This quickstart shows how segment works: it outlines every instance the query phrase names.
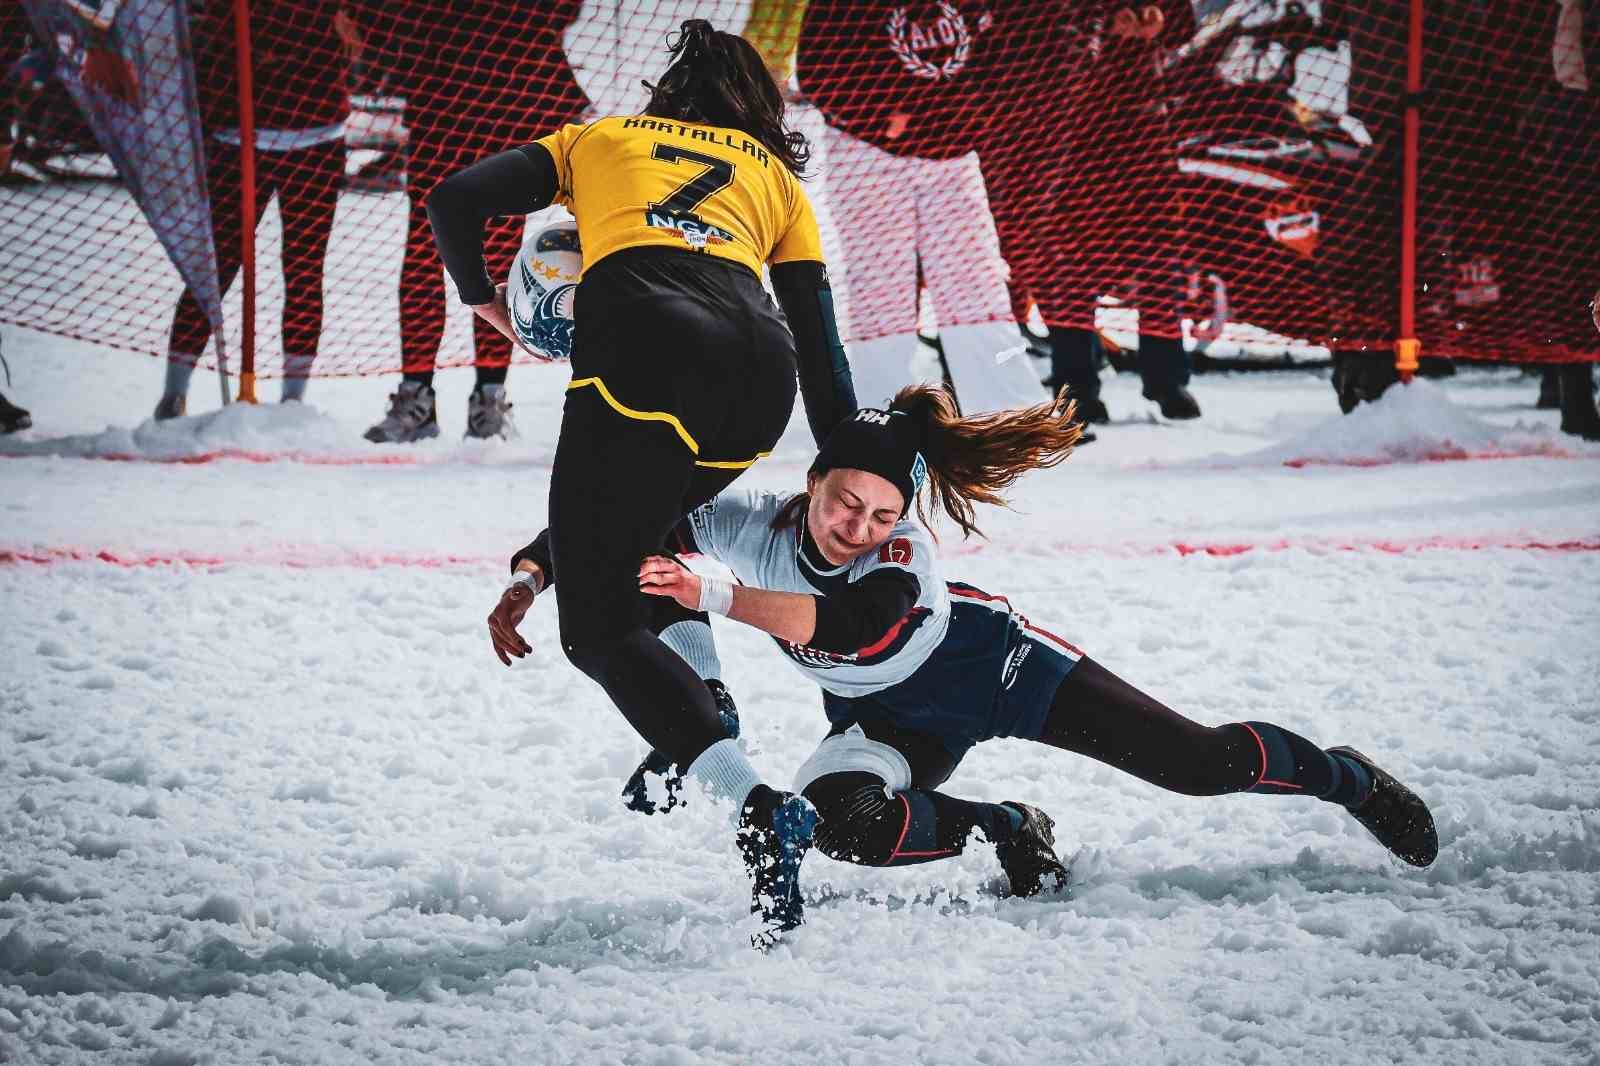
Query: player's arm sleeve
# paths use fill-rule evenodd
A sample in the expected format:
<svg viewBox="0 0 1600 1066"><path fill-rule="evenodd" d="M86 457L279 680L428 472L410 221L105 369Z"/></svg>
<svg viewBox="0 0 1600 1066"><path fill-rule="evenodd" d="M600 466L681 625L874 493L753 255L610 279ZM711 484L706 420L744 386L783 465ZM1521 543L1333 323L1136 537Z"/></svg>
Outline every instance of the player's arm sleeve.
<svg viewBox="0 0 1600 1066"><path fill-rule="evenodd" d="M887 568L872 571L839 592L825 596L816 596L816 625L807 646L825 651L845 653L857 651L881 641L914 607L920 595L920 583L916 575L905 569Z"/></svg>
<svg viewBox="0 0 1600 1066"><path fill-rule="evenodd" d="M849 363L839 335L827 271L819 260L799 260L773 264L771 271L772 286L795 341L800 389L806 415L816 444L820 447L832 428L855 411L857 405Z"/></svg>
<svg viewBox="0 0 1600 1066"><path fill-rule="evenodd" d="M550 205L557 193L557 170L549 149L536 142L493 155L453 174L433 190L426 200L426 209L441 258L457 288L463 303L475 306L493 301L496 287L487 272L483 253L485 224L490 218L528 214Z"/></svg>
<svg viewBox="0 0 1600 1066"><path fill-rule="evenodd" d="M510 570L515 574L518 564L524 560L532 562L538 566L543 575L543 587L547 589L555 584L555 574L550 546L550 531L547 527L539 533L534 540L514 554L510 561Z"/></svg>

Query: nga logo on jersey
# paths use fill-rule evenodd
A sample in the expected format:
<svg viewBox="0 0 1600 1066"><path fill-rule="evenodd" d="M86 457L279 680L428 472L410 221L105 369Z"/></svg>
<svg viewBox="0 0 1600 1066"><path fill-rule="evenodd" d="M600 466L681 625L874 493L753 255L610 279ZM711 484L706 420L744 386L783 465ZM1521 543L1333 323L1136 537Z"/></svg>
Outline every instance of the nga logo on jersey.
<svg viewBox="0 0 1600 1066"><path fill-rule="evenodd" d="M646 222L649 226L670 231L686 242L693 250L703 250L707 247L732 243L735 239L733 234L692 214L677 214L659 207L646 212Z"/></svg>

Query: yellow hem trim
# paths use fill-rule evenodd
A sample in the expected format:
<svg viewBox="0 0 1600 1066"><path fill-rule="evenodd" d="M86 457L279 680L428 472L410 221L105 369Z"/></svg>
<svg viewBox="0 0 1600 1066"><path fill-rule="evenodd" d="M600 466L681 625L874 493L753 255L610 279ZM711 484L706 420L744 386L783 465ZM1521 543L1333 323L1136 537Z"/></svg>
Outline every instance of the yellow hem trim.
<svg viewBox="0 0 1600 1066"><path fill-rule="evenodd" d="M676 416L664 412L640 411L626 406L616 399L598 376L570 381L568 391L587 386L593 386L608 405L624 417L642 421L658 421L668 423L693 454L698 456L700 449L698 443ZM759 453L749 460L732 460L724 461L696 460L694 466L719 469L747 469L762 458L771 455L771 451Z"/></svg>
<svg viewBox="0 0 1600 1066"><path fill-rule="evenodd" d="M587 386L593 386L607 404L624 417L642 421L658 421L668 423L693 454L698 455L700 450L697 442L676 416L663 412L639 411L626 406L616 399L598 376L570 381L568 391Z"/></svg>
<svg viewBox="0 0 1600 1066"><path fill-rule="evenodd" d="M738 461L696 461L694 465L700 467L723 469L744 469L748 468L761 459L769 456L772 452L761 452L750 460Z"/></svg>

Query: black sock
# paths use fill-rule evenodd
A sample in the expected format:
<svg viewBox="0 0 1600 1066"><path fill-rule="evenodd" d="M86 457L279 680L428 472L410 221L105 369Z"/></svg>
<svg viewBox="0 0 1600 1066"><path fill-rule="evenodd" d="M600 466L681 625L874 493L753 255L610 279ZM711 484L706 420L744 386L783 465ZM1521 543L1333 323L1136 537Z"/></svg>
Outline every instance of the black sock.
<svg viewBox="0 0 1600 1066"><path fill-rule="evenodd" d="M434 372L430 370L418 372L405 372L403 375L403 381L409 383L419 383L431 389L433 385L433 380Z"/></svg>
<svg viewBox="0 0 1600 1066"><path fill-rule="evenodd" d="M503 385L506 381L508 369L508 365L492 366L485 366L480 364L475 366L476 382L477 387L488 385Z"/></svg>
<svg viewBox="0 0 1600 1066"><path fill-rule="evenodd" d="M1358 806L1370 793L1373 779L1364 766L1347 756L1326 752L1307 739L1271 723L1250 722L1241 724L1256 736L1264 762L1261 777L1249 792L1308 795L1348 807Z"/></svg>

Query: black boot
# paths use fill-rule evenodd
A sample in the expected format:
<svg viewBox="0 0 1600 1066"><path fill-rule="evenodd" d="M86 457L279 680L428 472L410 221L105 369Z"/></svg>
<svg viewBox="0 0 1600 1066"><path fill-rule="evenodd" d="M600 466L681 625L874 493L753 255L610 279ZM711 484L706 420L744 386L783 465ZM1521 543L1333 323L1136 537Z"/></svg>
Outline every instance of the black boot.
<svg viewBox="0 0 1600 1066"><path fill-rule="evenodd" d="M1333 384L1342 413L1348 414L1362 402L1376 402L1388 387L1399 380L1392 353L1378 351L1336 351L1333 355Z"/></svg>
<svg viewBox="0 0 1600 1066"><path fill-rule="evenodd" d="M1012 894L1021 898L1064 889L1068 882L1068 872L1054 852L1053 820L1040 809L1025 804L1008 801L1002 805L1022 813L1022 825L1007 839L996 842L996 854L1010 882Z"/></svg>
<svg viewBox="0 0 1600 1066"><path fill-rule="evenodd" d="M1560 382L1561 431L1591 440L1600 440L1600 411L1595 402L1592 365L1587 363L1562 365L1557 371Z"/></svg>
<svg viewBox="0 0 1600 1066"><path fill-rule="evenodd" d="M1109 422L1109 413L1100 398L1099 368L1102 355L1097 336L1091 329L1052 327L1049 334L1052 353L1052 375L1045 383L1054 393L1066 388L1070 397L1077 402L1077 418L1085 424L1104 424Z"/></svg>
<svg viewBox="0 0 1600 1066"><path fill-rule="evenodd" d="M0 434L9 434L31 427L32 423L30 412L10 402L4 395L0 393Z"/></svg>
<svg viewBox="0 0 1600 1066"><path fill-rule="evenodd" d="M1558 410L1561 406L1561 384L1559 370L1555 367L1544 367L1541 372L1540 386L1535 409L1546 410Z"/></svg>
<svg viewBox="0 0 1600 1066"><path fill-rule="evenodd" d="M1201 417L1201 410L1196 400L1186 387L1190 377L1189 359L1180 337L1164 337L1140 334L1139 366L1143 383L1142 393L1145 398L1157 402L1163 417L1173 420L1187 420Z"/></svg>
<svg viewBox="0 0 1600 1066"><path fill-rule="evenodd" d="M1437 830L1431 813L1421 798L1358 751L1344 746L1327 749L1329 753L1345 756L1363 765L1373 777L1371 794L1357 807L1347 809L1375 838L1400 859L1414 866L1427 867L1435 861L1438 851Z"/></svg>

